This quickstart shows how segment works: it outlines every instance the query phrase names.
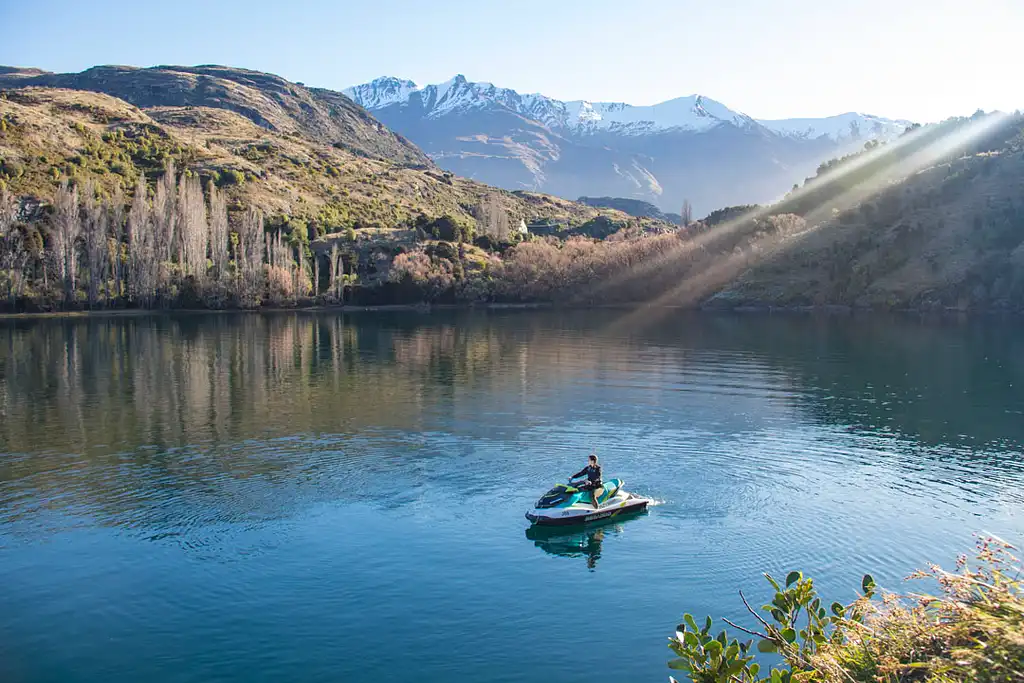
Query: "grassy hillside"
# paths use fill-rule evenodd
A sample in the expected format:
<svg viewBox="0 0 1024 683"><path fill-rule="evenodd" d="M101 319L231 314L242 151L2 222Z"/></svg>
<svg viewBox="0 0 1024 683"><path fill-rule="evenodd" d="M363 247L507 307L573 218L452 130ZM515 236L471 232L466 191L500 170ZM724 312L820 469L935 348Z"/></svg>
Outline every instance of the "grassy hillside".
<svg viewBox="0 0 1024 683"><path fill-rule="evenodd" d="M62 178L78 181L92 179L109 192L118 184L130 189L139 170L154 179L169 159L226 189L235 207L257 207L269 216L286 216L309 222L322 234L354 228L386 231L409 226L420 212L430 217L448 214L470 221L482 197L496 194L512 219L554 218L577 225L603 213L626 221L626 215L540 195L515 196L429 167L410 167L353 153L349 149L316 141L297 131L271 131L230 109L195 106L139 108L115 97L88 91L30 87L3 91L0 95L0 178L12 193L49 200Z"/></svg>

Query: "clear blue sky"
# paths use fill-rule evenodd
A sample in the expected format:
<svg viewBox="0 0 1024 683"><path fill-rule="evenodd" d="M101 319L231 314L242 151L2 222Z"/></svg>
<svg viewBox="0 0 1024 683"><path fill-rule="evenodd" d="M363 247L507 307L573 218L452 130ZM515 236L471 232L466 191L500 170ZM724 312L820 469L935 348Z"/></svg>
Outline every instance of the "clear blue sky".
<svg viewBox="0 0 1024 683"><path fill-rule="evenodd" d="M0 64L38 67L55 71L78 71L96 64L223 64L273 72L306 84L338 89L382 75L402 76L423 84L445 81L457 73L525 92L540 92L553 97L648 104L698 92L758 118L818 116L854 111L926 121L983 110L1024 108L1024 0L438 0L277 0L171 0L167 2L59 0L0 0Z"/></svg>

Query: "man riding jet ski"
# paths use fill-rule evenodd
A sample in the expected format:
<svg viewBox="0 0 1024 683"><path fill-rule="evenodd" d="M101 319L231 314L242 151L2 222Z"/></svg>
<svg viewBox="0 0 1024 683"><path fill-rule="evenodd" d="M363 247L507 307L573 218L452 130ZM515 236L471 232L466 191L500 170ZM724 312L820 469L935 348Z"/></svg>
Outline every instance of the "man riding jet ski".
<svg viewBox="0 0 1024 683"><path fill-rule="evenodd" d="M582 491L590 491L593 505L595 509L599 507L598 502L599 497L603 491L602 484L602 470L597 458L596 454L591 454L588 458L588 465L581 470L570 477L569 483L573 485L573 480L585 475L588 478L586 482L576 484L576 488Z"/></svg>
<svg viewBox="0 0 1024 683"><path fill-rule="evenodd" d="M623 481L616 479L603 482L601 467L598 463L596 455L590 455L587 467L571 476L568 484L558 484L538 500L533 510L526 513L527 519L536 524L549 525L561 525L598 520L644 510L649 504L650 500L622 490ZM572 481L585 475L587 480L578 484Z"/></svg>

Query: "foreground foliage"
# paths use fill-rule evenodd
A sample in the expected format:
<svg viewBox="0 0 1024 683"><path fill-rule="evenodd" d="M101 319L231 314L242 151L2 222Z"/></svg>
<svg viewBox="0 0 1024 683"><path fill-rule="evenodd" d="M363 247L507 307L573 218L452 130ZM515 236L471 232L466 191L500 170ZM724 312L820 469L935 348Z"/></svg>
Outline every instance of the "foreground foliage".
<svg viewBox="0 0 1024 683"><path fill-rule="evenodd" d="M960 556L954 573L935 566L915 573L909 578L934 580L940 588L940 595L879 593L870 574L863 577L861 597L847 606L834 601L826 610L811 578L792 571L782 583L765 574L775 592L771 602L755 610L741 597L758 624L750 629L725 620L731 627L757 638L757 652L774 654L782 662L769 668L755 661L754 640L742 642L724 630L715 636L709 616L701 628L690 614L685 615L669 645L678 658L668 663L670 668L685 672L692 683L794 683L799 681L809 683L965 683L969 682L1012 683L1024 681L1024 591L1020 561L1011 554L1012 546L995 538L980 539L973 563Z"/></svg>

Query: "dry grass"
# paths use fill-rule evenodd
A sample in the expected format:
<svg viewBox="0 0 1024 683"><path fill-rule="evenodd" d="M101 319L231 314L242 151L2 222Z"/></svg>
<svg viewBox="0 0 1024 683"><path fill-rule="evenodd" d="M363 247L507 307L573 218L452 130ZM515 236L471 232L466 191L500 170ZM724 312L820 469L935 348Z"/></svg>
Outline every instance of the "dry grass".
<svg viewBox="0 0 1024 683"><path fill-rule="evenodd" d="M867 612L864 624L845 622L840 643L822 645L811 662L818 676L814 679L827 683L875 682L882 683L1021 683L1024 679L1024 586L1021 582L1021 563L1011 552L1013 547L995 538L980 540L977 556L972 562L961 556L953 573L934 566L911 577L936 581L941 590L939 595L886 596L880 601L862 600L858 606Z"/></svg>

